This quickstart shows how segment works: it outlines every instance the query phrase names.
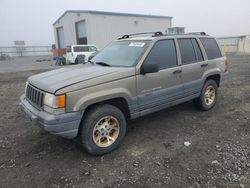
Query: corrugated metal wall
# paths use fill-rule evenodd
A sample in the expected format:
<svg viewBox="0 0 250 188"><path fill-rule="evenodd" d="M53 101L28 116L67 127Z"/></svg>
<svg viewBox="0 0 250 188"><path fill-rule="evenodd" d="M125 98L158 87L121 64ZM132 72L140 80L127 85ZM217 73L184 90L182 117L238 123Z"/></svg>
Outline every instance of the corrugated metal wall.
<svg viewBox="0 0 250 188"><path fill-rule="evenodd" d="M171 27L171 20L169 19L150 18L136 17L113 16L96 15L92 15L90 18L89 23L90 30L91 32L90 37L90 41L94 44L101 48L108 44L109 42L114 40L126 34L145 32L156 31L160 31L164 32L168 29L167 28Z"/></svg>
<svg viewBox="0 0 250 188"><path fill-rule="evenodd" d="M111 15L83 13L67 13L54 25L55 37L56 43L58 48L58 39L57 35L56 28L63 27L64 33L65 46L70 45L77 44L76 40L76 36L75 23L84 20L86 21L86 29L88 44L96 45L100 49L104 47L110 42L120 37L125 34L135 33L139 32L156 31L160 31L165 32L171 25L171 18L162 18L140 17Z"/></svg>
<svg viewBox="0 0 250 188"><path fill-rule="evenodd" d="M64 16L63 18L59 20L59 22L54 25L54 33L56 46L58 49L58 43L57 28L62 27L63 27L64 34L64 38L65 48L68 44L69 45L77 44L76 37L76 28L75 24L80 21L86 20L87 30L87 35L89 35L88 30L88 24L87 20L89 19L89 14L83 14L79 16L78 15L77 13L69 13L65 15Z"/></svg>

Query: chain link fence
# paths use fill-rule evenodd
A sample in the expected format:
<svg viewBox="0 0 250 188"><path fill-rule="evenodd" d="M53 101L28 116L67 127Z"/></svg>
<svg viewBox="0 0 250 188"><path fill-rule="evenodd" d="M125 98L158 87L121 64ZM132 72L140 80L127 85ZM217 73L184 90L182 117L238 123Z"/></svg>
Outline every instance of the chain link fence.
<svg viewBox="0 0 250 188"><path fill-rule="evenodd" d="M13 57L18 56L33 56L52 55L51 46L25 46L21 48L16 46L11 46L9 47L0 47L0 56L6 55L7 56Z"/></svg>

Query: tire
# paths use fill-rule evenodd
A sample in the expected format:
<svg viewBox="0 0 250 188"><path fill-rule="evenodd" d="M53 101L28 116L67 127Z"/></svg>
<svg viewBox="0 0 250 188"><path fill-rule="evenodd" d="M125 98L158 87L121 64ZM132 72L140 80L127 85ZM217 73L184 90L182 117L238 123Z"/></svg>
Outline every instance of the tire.
<svg viewBox="0 0 250 188"><path fill-rule="evenodd" d="M75 62L75 64L78 64L78 59L76 57Z"/></svg>
<svg viewBox="0 0 250 188"><path fill-rule="evenodd" d="M100 105L92 107L87 113L85 117L83 118L79 132L80 140L82 145L87 152L93 155L102 155L110 152L116 149L121 143L125 135L126 131L126 120L124 115L121 110L114 106L107 104L103 104L105 105Z"/></svg>
<svg viewBox="0 0 250 188"><path fill-rule="evenodd" d="M194 99L194 103L198 109L205 111L207 111L211 109L215 106L217 100L218 92L218 88L217 83L213 80L207 80L204 85L202 89L201 94L199 98Z"/></svg>

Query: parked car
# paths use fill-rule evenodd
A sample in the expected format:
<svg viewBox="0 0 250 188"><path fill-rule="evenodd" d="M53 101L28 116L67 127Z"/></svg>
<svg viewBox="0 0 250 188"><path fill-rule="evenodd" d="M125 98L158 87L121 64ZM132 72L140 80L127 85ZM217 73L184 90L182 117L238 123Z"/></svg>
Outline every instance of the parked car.
<svg viewBox="0 0 250 188"><path fill-rule="evenodd" d="M20 105L22 109L33 122L52 134L68 138L72 138L79 137L83 146L89 154L99 155L111 152L119 146L125 135L126 131L127 120L137 118L177 104L192 100L198 108L205 111L212 109L215 105L218 98L218 89L224 80L228 72L228 66L226 58L222 56L219 46L214 38L209 36L204 33L176 35L163 35L159 31L152 36L146 37L127 35L111 43L91 59L91 63L65 68L55 70L35 75L28 78L24 95L22 95Z"/></svg>
<svg viewBox="0 0 250 188"><path fill-rule="evenodd" d="M94 45L70 45L72 46L67 46L67 49L65 57L66 59L66 63L69 64L74 63L78 64L78 60L77 56L82 55L86 56L85 57L85 62L87 62L90 55L91 56L94 52L95 54L98 50L96 46Z"/></svg>

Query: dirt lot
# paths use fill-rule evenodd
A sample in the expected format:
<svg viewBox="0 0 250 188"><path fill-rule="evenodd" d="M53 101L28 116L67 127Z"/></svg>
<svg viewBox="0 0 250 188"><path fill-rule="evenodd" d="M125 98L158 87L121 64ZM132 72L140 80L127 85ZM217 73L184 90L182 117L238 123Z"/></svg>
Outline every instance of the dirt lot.
<svg viewBox="0 0 250 188"><path fill-rule="evenodd" d="M0 73L6 73L22 71L36 70L47 69L57 68L54 66L56 61L52 60L52 56L29 56L27 57L13 57L9 60L4 61L0 61Z"/></svg>
<svg viewBox="0 0 250 188"><path fill-rule="evenodd" d="M22 114L18 109L19 96L24 92L25 81L27 77L41 71L34 71L0 74L0 168L0 187L123 187L191 187L195 188L202 187L236 187L245 188L250 187L250 56L235 56L229 58L231 70L229 80L220 90L219 100L216 107L208 112L202 112L195 109L192 102L187 103L170 108L129 123L127 134L123 143L120 148L112 153L99 157L93 157L84 152L80 146L73 140L69 140L53 136L32 125ZM191 146L184 146L185 141L191 142Z"/></svg>

